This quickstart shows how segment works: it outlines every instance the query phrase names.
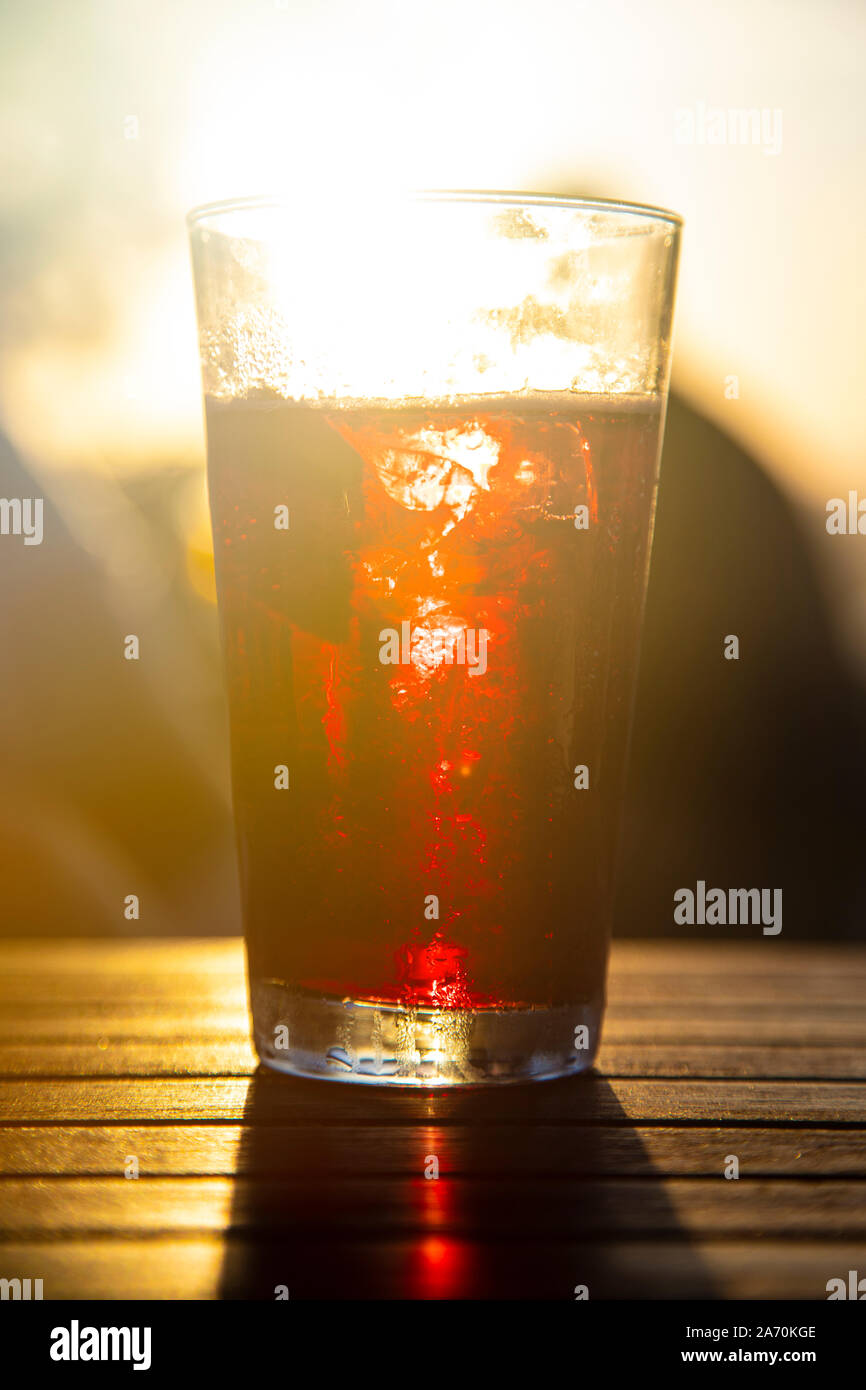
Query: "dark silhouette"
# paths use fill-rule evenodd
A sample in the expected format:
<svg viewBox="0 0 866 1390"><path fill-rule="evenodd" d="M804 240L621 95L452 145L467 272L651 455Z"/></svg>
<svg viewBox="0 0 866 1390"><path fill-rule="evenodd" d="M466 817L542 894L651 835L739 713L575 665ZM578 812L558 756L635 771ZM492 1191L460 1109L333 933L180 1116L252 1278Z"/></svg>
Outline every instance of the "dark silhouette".
<svg viewBox="0 0 866 1390"><path fill-rule="evenodd" d="M616 931L618 935L756 936L755 926L674 926L673 895L677 888L696 886L782 888L784 937L853 938L863 933L866 880L862 849L866 827L866 694L849 673L834 643L822 591L792 507L761 469L732 440L675 396L668 413L626 806ZM724 637L739 636L740 660L724 659Z"/></svg>
<svg viewBox="0 0 866 1390"><path fill-rule="evenodd" d="M392 1091L287 1078L260 1067L250 1082L244 1114L244 1143L238 1166L219 1296L224 1299L507 1299L573 1300L582 1284L592 1300L660 1297L653 1258L664 1258L667 1295L712 1300L719 1292L672 1204L663 1178L605 1078L588 1076L544 1084L454 1093ZM644 1242L644 1255L635 1254L634 1241Z"/></svg>

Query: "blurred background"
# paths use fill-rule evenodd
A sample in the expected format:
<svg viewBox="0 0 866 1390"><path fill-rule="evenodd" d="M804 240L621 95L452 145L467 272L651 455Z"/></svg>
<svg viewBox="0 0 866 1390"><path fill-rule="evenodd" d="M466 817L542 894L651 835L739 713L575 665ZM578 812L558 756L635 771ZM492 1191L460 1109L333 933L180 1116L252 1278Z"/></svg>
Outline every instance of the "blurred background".
<svg viewBox="0 0 866 1390"><path fill-rule="evenodd" d="M531 190L642 201L675 209L686 221L678 298L675 361L628 801L618 934L673 934L672 892L685 885L782 887L785 936L848 938L863 934L866 741L866 535L827 535L827 501L866 493L860 417L864 378L863 155L865 7L856 0L728 0L722 9L675 1L585 4L578 0L363 0L0 0L0 497L45 497L43 544L0 535L0 860L3 933L216 934L239 930L226 741L206 501L198 355L184 213L201 201L291 188L301 200L344 187L350 223L353 190L369 184ZM759 112L756 143L724 113ZM725 634L740 635L741 661L720 660ZM685 934L754 935L755 928L688 928ZM139 635L141 660L123 660L123 638ZM139 895L140 919L124 918L124 898Z"/></svg>

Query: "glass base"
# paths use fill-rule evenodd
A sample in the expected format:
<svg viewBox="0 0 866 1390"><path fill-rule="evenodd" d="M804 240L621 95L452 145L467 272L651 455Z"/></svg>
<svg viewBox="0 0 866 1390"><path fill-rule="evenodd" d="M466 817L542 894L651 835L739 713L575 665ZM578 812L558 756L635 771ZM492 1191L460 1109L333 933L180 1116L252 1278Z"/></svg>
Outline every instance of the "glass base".
<svg viewBox="0 0 866 1390"><path fill-rule="evenodd" d="M262 1062L273 1069L299 1076L377 1085L427 1087L493 1085L559 1078L583 1072L592 1066L598 1047L603 1009L602 999L553 1008L446 1010L298 993L277 980L251 980L255 1046Z"/></svg>

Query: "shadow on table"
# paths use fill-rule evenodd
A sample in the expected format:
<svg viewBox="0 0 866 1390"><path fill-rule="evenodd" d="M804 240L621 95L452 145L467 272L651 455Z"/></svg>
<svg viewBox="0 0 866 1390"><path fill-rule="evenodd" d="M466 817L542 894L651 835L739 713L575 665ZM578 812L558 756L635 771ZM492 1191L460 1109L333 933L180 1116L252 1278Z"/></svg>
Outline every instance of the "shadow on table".
<svg viewBox="0 0 866 1390"><path fill-rule="evenodd" d="M309 1299L574 1299L581 1284L592 1298L712 1298L714 1293L697 1251L681 1228L662 1181L604 1079L594 1075L538 1085L469 1092L390 1092L287 1078L261 1068L250 1081L219 1297L227 1299Z"/></svg>

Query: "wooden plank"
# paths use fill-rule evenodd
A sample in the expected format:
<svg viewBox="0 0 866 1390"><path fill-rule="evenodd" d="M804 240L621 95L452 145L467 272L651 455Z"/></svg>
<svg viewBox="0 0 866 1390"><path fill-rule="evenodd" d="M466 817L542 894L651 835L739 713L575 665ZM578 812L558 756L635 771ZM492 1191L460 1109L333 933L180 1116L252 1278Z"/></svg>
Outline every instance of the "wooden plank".
<svg viewBox="0 0 866 1390"><path fill-rule="evenodd" d="M860 1007L841 1008L824 1005L798 1010L795 1018L787 1008L737 1009L735 1005L705 1007L699 1015L692 1010L661 1004L646 1008L610 1007L605 1018L602 1037L605 1045L642 1043L655 1046L808 1047L866 1047L866 1010ZM0 1019L0 1050L24 1042L44 1045L93 1044L103 1049L125 1044L168 1043L237 1044L249 1040L249 1020L245 1004L225 1010L203 1008L195 1001L175 1002L156 1013L151 1006L140 1003L126 1008L121 1001L108 1001L94 1013L68 1006L65 1010L42 1003L23 1009L8 1005Z"/></svg>
<svg viewBox="0 0 866 1390"><path fill-rule="evenodd" d="M24 1042L40 1044L56 1043L63 1045L75 1042L102 1046L163 1041L174 1043L196 1040L206 1043L235 1043L248 1039L251 1032L246 1005L223 1010L204 1008L197 1002L190 1001L188 1008L172 1006L157 1013L140 1005L130 1010L106 1000L106 1007L94 1015L83 1011L52 1009L44 1003L26 1012L8 1007L0 1018L0 1057L6 1047Z"/></svg>
<svg viewBox="0 0 866 1390"><path fill-rule="evenodd" d="M46 1300L150 1300L211 1299L218 1297L225 1259L224 1242L214 1238L192 1240L174 1239L131 1241L127 1238L104 1238L84 1240L0 1244L0 1278L43 1278L43 1295Z"/></svg>
<svg viewBox="0 0 866 1390"><path fill-rule="evenodd" d="M824 1047L835 1046L866 1047L866 1010L858 1006L848 1011L827 1006L798 1010L794 1018L790 1010L773 1007L758 1012L754 1007L738 1011L734 1005L723 1008L706 1007L699 1017L687 1010L680 1011L659 1007L640 1012L611 1007L606 1014L603 1027L603 1041L617 1045L642 1041L647 1043L686 1046L805 1046Z"/></svg>
<svg viewBox="0 0 866 1390"><path fill-rule="evenodd" d="M615 942L612 950L609 994L612 1002L675 998L681 1001L724 998L757 1003L798 1000L863 1002L866 997L866 947L841 943L829 947L773 940L750 943L702 942ZM57 1002L77 999L91 1004L106 996L106 984L120 985L136 998L163 999L187 995L192 987L210 997L226 997L234 991L243 995L244 959L242 944L239 940L82 940L0 941L0 1000L32 999L34 995Z"/></svg>
<svg viewBox="0 0 866 1390"><path fill-rule="evenodd" d="M638 975L644 977L657 974L681 977L689 974L713 976L719 973L728 976L765 974L822 975L855 974L866 977L866 945L859 943L788 942L782 932L782 936L748 941L704 940L700 941L618 939L612 943L610 960L612 977Z"/></svg>
<svg viewBox="0 0 866 1390"><path fill-rule="evenodd" d="M118 995L88 1000L26 998L2 1001L0 1009L0 1038L13 1037L19 1029L30 1030L28 1035L52 1038L66 1034L99 1037L110 1032L133 1036L189 1036L195 1029L220 1030L224 1026L236 1032L249 1032L249 1018L245 995L233 988L230 998L201 998L193 990L187 998L161 1000L157 1011L152 999L135 999L118 990Z"/></svg>
<svg viewBox="0 0 866 1390"><path fill-rule="evenodd" d="M603 1036L596 1068L601 1075L609 1077L705 1078L808 1079L810 1084L830 1080L866 1080L866 1049L837 1046L833 1047L730 1045L720 1041L710 1046L692 1043L658 1044L639 1043L619 1044L605 1041Z"/></svg>
<svg viewBox="0 0 866 1390"><path fill-rule="evenodd" d="M3 938L0 942L0 965L4 974L39 972L45 970L52 974L166 974L191 973L197 976L243 973L245 961L243 942L239 937L216 938L212 937L132 937L120 939L95 937L61 938L24 936Z"/></svg>
<svg viewBox="0 0 866 1390"><path fill-rule="evenodd" d="M639 1237L842 1238L866 1240L866 1184L829 1179L818 1183L757 1179L594 1179L539 1182L517 1178L412 1178L346 1177L326 1180L307 1174L291 1178L177 1178L125 1180L121 1178L7 1179L0 1184L0 1228L4 1239L127 1234L170 1235L225 1232L305 1233L322 1239L358 1237L391 1239L411 1233L527 1237L551 1240L617 1236Z"/></svg>
<svg viewBox="0 0 866 1390"><path fill-rule="evenodd" d="M238 1076L251 1075L259 1063L247 1038L230 1041L166 1040L156 1043L102 1038L94 1044L63 1042L0 1045L0 1078L25 1077L40 1078L79 1077ZM847 1047L755 1046L705 1045L631 1043L618 1045L603 1042L595 1069L607 1077L723 1077L776 1079L809 1077L810 1081L866 1079L866 1050Z"/></svg>
<svg viewBox="0 0 866 1390"><path fill-rule="evenodd" d="M704 1174L721 1172L732 1142L730 1131L719 1129L615 1129L550 1126L487 1126L482 1140L460 1127L432 1131L409 1126L353 1126L349 1135L343 1128L317 1127L307 1130L286 1126L217 1126L76 1127L15 1127L0 1134L0 1173L120 1175L128 1156L135 1154L145 1175L260 1173L420 1173L434 1142L444 1170L453 1175L495 1173L638 1174ZM866 1176L866 1137L858 1132L740 1129L735 1137L743 1175L837 1174Z"/></svg>
<svg viewBox="0 0 866 1390"><path fill-rule="evenodd" d="M539 1085L456 1091L325 1084L282 1077L264 1071L254 1078L148 1079L82 1079L0 1082L0 1123L111 1123L191 1121L312 1123L403 1122L452 1124L535 1120L568 1123L702 1122L796 1124L866 1124L866 1087L858 1082L710 1081L601 1078L593 1075Z"/></svg>
<svg viewBox="0 0 866 1390"><path fill-rule="evenodd" d="M3 1013L16 1006L22 1012L32 1011L38 1001L47 1017L55 1007L67 1011L78 1007L91 1011L116 1008L120 999L125 1010L136 1004L152 1009L192 1003L200 1011L203 1005L213 1009L240 1011L246 1007L246 989L243 974L197 976L192 970L185 976L179 973L170 975L153 971L126 974L97 971L77 974L57 974L47 968L31 974L0 975L0 1009Z"/></svg>
<svg viewBox="0 0 866 1390"><path fill-rule="evenodd" d="M4 1044L0 1047L0 1077L115 1076L248 1076L257 1068L258 1061L248 1039L210 1042L193 1040L150 1042L110 1041L106 1038L95 1044L54 1043Z"/></svg>
<svg viewBox="0 0 866 1390"><path fill-rule="evenodd" d="M0 1247L0 1277L43 1277L45 1299L102 1300L133 1299L211 1299L221 1296L273 1300L276 1283L287 1284L292 1300L312 1298L356 1301L360 1299L574 1299L574 1286L589 1279L590 1299L672 1299L696 1297L755 1300L825 1300L827 1280L864 1267L864 1246L856 1242L773 1241L749 1242L608 1241L604 1245L505 1241L483 1248L472 1242L439 1237L409 1241L332 1243L282 1241L273 1246L236 1238L225 1241L214 1237L131 1239L106 1236L102 1238L10 1243Z"/></svg>
<svg viewBox="0 0 866 1390"><path fill-rule="evenodd" d="M785 973L818 975L846 973L866 976L866 946L856 943L787 942L783 936L752 941L615 939L611 947L612 974L713 975L722 967L725 974ZM215 938L35 938L25 936L0 939L0 963L3 973L30 972L48 967L55 973L157 973L230 974L244 970L244 945L239 937Z"/></svg>
<svg viewBox="0 0 866 1390"><path fill-rule="evenodd" d="M405 1176L422 1174L432 1145L446 1176L656 1176L721 1175L728 1154L735 1148L743 1177L773 1176L802 1177L833 1176L866 1177L866 1134L857 1130L722 1128L700 1127L630 1127L488 1124L478 1133L471 1127L356 1124L352 1126L210 1125L78 1126L15 1126L0 1132L0 1176L120 1176L130 1155L136 1156L143 1176L228 1176L232 1174L287 1176L307 1174Z"/></svg>
<svg viewBox="0 0 866 1390"><path fill-rule="evenodd" d="M841 1003L863 1006L866 1002L866 978L857 973L846 974L841 968L834 974L816 974L813 978L807 969L794 973L778 973L769 966L762 971L751 975L727 974L723 971L710 975L681 973L666 976L616 973L609 979L608 996L610 1003L630 1007L646 1002L652 1003L676 999L681 1006L717 1000L735 1004L739 1008L771 1003L791 1005L829 1003Z"/></svg>

